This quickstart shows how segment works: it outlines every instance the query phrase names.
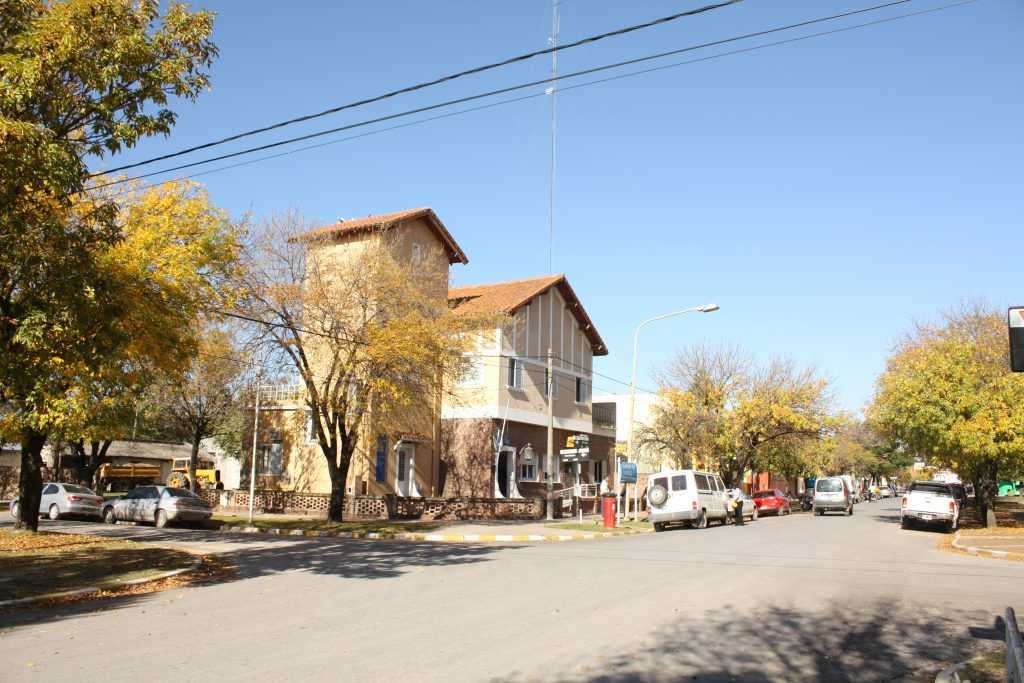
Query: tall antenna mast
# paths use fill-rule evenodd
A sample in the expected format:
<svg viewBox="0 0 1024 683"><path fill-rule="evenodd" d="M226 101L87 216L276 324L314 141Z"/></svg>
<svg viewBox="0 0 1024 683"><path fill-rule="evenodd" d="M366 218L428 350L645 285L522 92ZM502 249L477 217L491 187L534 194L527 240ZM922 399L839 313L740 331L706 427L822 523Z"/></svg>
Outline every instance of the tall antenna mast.
<svg viewBox="0 0 1024 683"><path fill-rule="evenodd" d="M557 123L556 97L557 83L557 52L552 52L551 84L546 91L550 96L551 100L550 115L551 113L550 128L551 137L550 146L550 173L549 196L549 275L554 273L553 263L554 223L556 162ZM559 6L562 0L552 0L552 32L549 41L552 48L557 47L560 28L560 21Z"/></svg>

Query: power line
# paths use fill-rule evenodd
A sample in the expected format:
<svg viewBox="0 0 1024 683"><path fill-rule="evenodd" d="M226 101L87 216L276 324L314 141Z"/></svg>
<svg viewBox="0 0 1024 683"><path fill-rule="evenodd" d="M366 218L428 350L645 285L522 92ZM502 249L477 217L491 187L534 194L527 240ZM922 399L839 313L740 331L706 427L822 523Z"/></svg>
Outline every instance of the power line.
<svg viewBox="0 0 1024 683"><path fill-rule="evenodd" d="M555 80L550 77L441 102L307 134L204 159L135 176L123 178L92 186L88 189L93 190L236 157L340 132L486 98L549 83ZM887 3L818 18L685 47L559 75L557 80L565 80L706 48L848 17L908 3L913 0L896 0ZM947 7L967 4L975 0L967 0Z"/></svg>
<svg viewBox="0 0 1024 683"><path fill-rule="evenodd" d="M686 18L736 4L743 0L725 0L718 3L687 10L638 24L591 36L569 43L519 55L499 61L454 73L371 97L336 106L316 113L305 115L236 134L175 152L120 166L104 172L94 173L89 177L121 171L176 157L236 140L370 104L437 85L531 59L535 57L551 54L593 43Z"/></svg>
<svg viewBox="0 0 1024 683"><path fill-rule="evenodd" d="M941 11L976 2L976 0L964 0L959 2L839 28L724 52L688 60L658 66L576 84L557 88L559 94L587 87L726 57L789 44ZM411 121L329 141L305 146L282 152L173 178L172 181L196 178L294 154L440 120L545 96L547 92L543 91ZM165 180L144 185L142 189L157 186ZM127 178L107 185L129 181L136 178ZM99 185L87 189L97 189L106 185ZM167 171L161 171L149 175L158 175Z"/></svg>

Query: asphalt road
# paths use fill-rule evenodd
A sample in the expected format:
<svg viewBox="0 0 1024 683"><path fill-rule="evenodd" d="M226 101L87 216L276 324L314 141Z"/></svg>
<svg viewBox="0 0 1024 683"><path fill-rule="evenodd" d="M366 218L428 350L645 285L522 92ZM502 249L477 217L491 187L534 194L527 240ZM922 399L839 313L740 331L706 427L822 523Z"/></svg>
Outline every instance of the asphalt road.
<svg viewBox="0 0 1024 683"><path fill-rule="evenodd" d="M892 681L933 662L956 660L991 636L994 619L1010 604L1024 609L1024 564L938 552L939 533L900 530L895 500L858 504L854 516L763 518L747 526L686 530L604 540L525 546L441 544L230 535L195 531L45 522L51 526L190 546L227 555L239 568L237 579L223 583L75 606L0 612L0 680L209 681L351 680L766 681Z"/></svg>

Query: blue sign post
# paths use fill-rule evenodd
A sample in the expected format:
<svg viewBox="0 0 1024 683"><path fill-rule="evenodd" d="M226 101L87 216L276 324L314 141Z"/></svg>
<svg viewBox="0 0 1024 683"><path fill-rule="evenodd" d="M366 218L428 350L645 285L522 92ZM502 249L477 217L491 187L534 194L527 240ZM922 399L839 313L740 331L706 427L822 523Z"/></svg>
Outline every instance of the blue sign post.
<svg viewBox="0 0 1024 683"><path fill-rule="evenodd" d="M624 484L632 483L633 484L637 483L637 463L623 462L620 465L620 482Z"/></svg>

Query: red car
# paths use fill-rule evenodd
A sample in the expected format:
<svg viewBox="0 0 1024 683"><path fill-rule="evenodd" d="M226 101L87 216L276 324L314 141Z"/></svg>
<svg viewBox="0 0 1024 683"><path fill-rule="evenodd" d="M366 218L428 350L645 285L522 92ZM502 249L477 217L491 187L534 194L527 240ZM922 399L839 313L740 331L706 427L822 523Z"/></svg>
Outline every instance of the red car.
<svg viewBox="0 0 1024 683"><path fill-rule="evenodd" d="M787 495L782 491L775 489L756 491L752 496L754 503L760 514L772 512L779 516L791 513L790 501Z"/></svg>

